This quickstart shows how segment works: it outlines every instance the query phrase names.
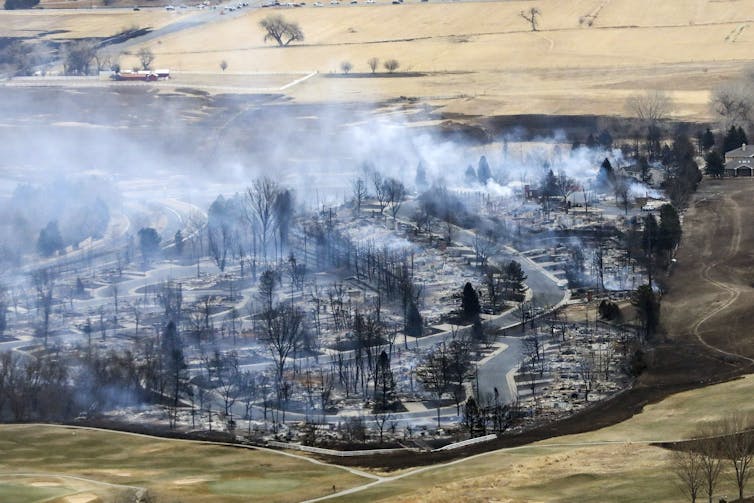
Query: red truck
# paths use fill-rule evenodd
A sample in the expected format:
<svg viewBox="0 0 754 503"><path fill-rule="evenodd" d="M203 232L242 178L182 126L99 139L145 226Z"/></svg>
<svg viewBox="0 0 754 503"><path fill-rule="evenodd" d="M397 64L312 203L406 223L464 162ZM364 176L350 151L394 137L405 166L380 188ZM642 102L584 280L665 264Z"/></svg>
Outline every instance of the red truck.
<svg viewBox="0 0 754 503"><path fill-rule="evenodd" d="M111 77L115 80L120 81L158 81L158 74L148 71L140 71L138 72L124 72L116 73Z"/></svg>

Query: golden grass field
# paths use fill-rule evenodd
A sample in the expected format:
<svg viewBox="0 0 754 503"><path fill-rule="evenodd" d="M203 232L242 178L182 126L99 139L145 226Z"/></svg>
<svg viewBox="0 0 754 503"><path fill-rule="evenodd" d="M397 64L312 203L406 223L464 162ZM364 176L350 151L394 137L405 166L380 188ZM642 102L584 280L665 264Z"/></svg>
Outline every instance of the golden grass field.
<svg viewBox="0 0 754 503"><path fill-rule="evenodd" d="M723 1L681 0L658 5L653 0L542 0L535 3L542 11L540 31L532 33L518 12L534 4L520 1L488 2L387 4L383 4L318 8L287 9L276 11L299 23L307 37L303 44L282 48L265 45L257 22L273 11L266 9L245 12L242 16L174 34L147 45L156 53L159 65L178 69L217 71L220 60L227 60L230 70L276 72L318 70L322 75L288 91L298 101L370 101L404 96L419 97L445 106L447 111L482 115L528 113L567 114L594 113L612 115L622 114L625 97L645 88L669 90L677 102L677 118L708 119L709 90L747 65L754 48L754 33L749 25L754 17L754 0ZM418 78L325 78L328 73L339 73L341 61L351 61L355 72L370 72L366 61L371 57L399 59L402 70L429 73ZM579 21L589 13L598 13L591 28Z"/></svg>
<svg viewBox="0 0 754 503"><path fill-rule="evenodd" d="M320 72L319 76L284 91L300 102L375 101L400 97L419 97L450 112L478 115L531 113L622 115L626 97L645 89L664 89L677 101L674 116L679 119L710 120L709 90L748 67L754 48L754 0L676 0L659 4L652 0L559 0L480 2L407 3L398 7L381 0L375 5L364 5L349 5L287 9L252 9L230 16L190 10L170 13L157 8L134 12L129 9L105 10L0 12L0 36L19 36L53 30L68 30L65 34L47 35L58 39L110 35L130 26L159 26L191 15L210 16L210 22L144 43L157 55L154 65L179 71L220 72L219 63L226 60L229 72ZM282 49L265 43L258 22L273 11L299 23L306 37L305 41ZM401 71L421 72L425 76L385 78L383 67L375 78L327 78L340 73L340 62L351 61L354 73L369 73L368 58L399 59ZM535 5L541 10L540 31L533 33L518 12ZM123 67L130 67L136 62L133 56L123 55ZM139 46L128 47L133 55Z"/></svg>
<svg viewBox="0 0 754 503"><path fill-rule="evenodd" d="M31 37L42 34L41 39L70 39L90 37L109 37L125 29L133 27L147 27L158 28L166 24L182 18L188 14L158 10L140 11L134 11L126 9L108 9L106 10L58 10L54 11L36 10L0 11L0 37ZM47 33L61 31L57 33Z"/></svg>
<svg viewBox="0 0 754 503"><path fill-rule="evenodd" d="M369 480L336 468L313 464L307 461L269 452L163 439L113 432L40 425L5 425L0 428L0 501L18 503L52 499L68 503L81 503L93 501L112 501L130 487L147 488L158 502L175 501L208 501L226 502L238 501L294 502L331 493L333 484L340 490Z"/></svg>
<svg viewBox="0 0 754 503"><path fill-rule="evenodd" d="M523 447L493 452L447 466L431 469L343 497L337 501L457 502L461 501L546 502L644 502L648 501L685 502L673 478L666 450L645 443L688 438L701 422L719 419L735 410L754 413L754 404L749 399L754 391L754 374L738 380L674 395L620 424L588 433L558 437ZM77 503L108 501L127 489L108 487L104 483L147 488L161 501L297 501L329 493L333 483L340 490L369 481L336 469L264 452L136 436L120 433L35 425L0 426L0 500L17 502L50 501ZM718 494L732 496L735 492L728 470L721 478Z"/></svg>
<svg viewBox="0 0 754 503"><path fill-rule="evenodd" d="M454 502L462 501L535 502L645 502L649 501L678 502L687 501L679 490L671 470L668 451L644 442L684 439L692 435L696 426L703 422L722 418L735 411L754 412L754 406L749 399L754 390L754 376L750 375L739 380L674 395L656 404L647 406L643 412L620 424L588 433L558 437L523 447L489 453L445 467L432 469L350 495L337 501ZM721 478L718 494L732 496L736 493L730 472L726 471Z"/></svg>

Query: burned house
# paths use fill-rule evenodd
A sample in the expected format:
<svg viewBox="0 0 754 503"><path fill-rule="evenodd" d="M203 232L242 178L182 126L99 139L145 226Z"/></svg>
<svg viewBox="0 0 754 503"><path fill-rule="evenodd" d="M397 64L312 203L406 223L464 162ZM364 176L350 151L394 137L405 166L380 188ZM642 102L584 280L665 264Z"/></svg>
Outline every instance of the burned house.
<svg viewBox="0 0 754 503"><path fill-rule="evenodd" d="M754 163L754 148L748 146L744 143L741 147L725 153L725 176L733 177L737 177L741 176L750 177L753 175Z"/></svg>

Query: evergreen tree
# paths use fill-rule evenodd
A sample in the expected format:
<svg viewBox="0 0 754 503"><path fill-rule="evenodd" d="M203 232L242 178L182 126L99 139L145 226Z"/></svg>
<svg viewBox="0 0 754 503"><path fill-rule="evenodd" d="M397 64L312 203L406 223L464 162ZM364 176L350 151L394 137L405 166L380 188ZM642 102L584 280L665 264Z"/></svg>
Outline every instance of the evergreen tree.
<svg viewBox="0 0 754 503"><path fill-rule="evenodd" d="M474 397L469 397L466 402L463 409L463 425L468 431L470 436L474 437L475 432L478 431L480 423L483 419L483 415Z"/></svg>
<svg viewBox="0 0 754 503"><path fill-rule="evenodd" d="M161 239L155 228L147 227L149 228L143 228L138 231L139 245L145 263L147 263L149 259L159 251L159 246Z"/></svg>
<svg viewBox="0 0 754 503"><path fill-rule="evenodd" d="M465 182L468 184L472 184L476 182L478 178L477 179L477 174L473 167L469 164L465 172Z"/></svg>
<svg viewBox="0 0 754 503"><path fill-rule="evenodd" d="M592 149L596 147L597 143L592 133L590 133L587 138L585 144L585 145L588 149Z"/></svg>
<svg viewBox="0 0 754 503"><path fill-rule="evenodd" d="M724 174L724 165L723 158L718 154L716 150L710 150L705 157L705 171L707 175L715 177L722 177Z"/></svg>
<svg viewBox="0 0 754 503"><path fill-rule="evenodd" d="M641 322L643 335L646 339L650 339L654 334L659 324L660 310L660 303L653 290L649 285L641 285L633 294L631 300L632 305L636 308L637 313Z"/></svg>
<svg viewBox="0 0 754 503"><path fill-rule="evenodd" d="M641 181L648 184L651 183L652 179L651 167L646 157L642 156L638 158L638 169Z"/></svg>
<svg viewBox="0 0 754 503"><path fill-rule="evenodd" d="M661 155L661 163L666 169L671 167L675 161L674 157L673 152L667 144L664 144L662 148Z"/></svg>
<svg viewBox="0 0 754 503"><path fill-rule="evenodd" d="M174 235L174 243L176 255L181 256L183 252L184 246L184 241L182 233L179 228Z"/></svg>
<svg viewBox="0 0 754 503"><path fill-rule="evenodd" d="M701 147L706 151L714 147L715 143L715 139L714 135L708 127L702 136Z"/></svg>
<svg viewBox="0 0 754 503"><path fill-rule="evenodd" d="M480 183L485 184L491 177L491 173L489 165L485 156L483 154L479 160L477 172L477 176Z"/></svg>
<svg viewBox="0 0 754 503"><path fill-rule="evenodd" d="M737 135L738 145L739 147L744 144L748 144L747 136L745 132L742 127L739 126L737 129Z"/></svg>
<svg viewBox="0 0 754 503"><path fill-rule="evenodd" d="M738 131L735 126L731 126L725 135L723 139L723 152L728 152L736 149L741 147L740 137Z"/></svg>
<svg viewBox="0 0 754 503"><path fill-rule="evenodd" d="M679 244L682 234L682 230L678 213L674 207L669 204L665 204L660 209L660 221L658 229L657 244L657 249L669 253Z"/></svg>
<svg viewBox="0 0 754 503"><path fill-rule="evenodd" d="M604 149L609 150L612 146L613 142L613 138L607 129L603 129L597 137L597 141Z"/></svg>
<svg viewBox="0 0 754 503"><path fill-rule="evenodd" d="M505 267L504 272L506 290L519 296L523 294L525 287L524 282L527 278L520 263L512 259Z"/></svg>
<svg viewBox="0 0 754 503"><path fill-rule="evenodd" d="M374 409L375 413L394 411L398 404L395 392L395 382L393 373L391 369L389 356L383 349L378 358L375 370L375 383L374 398L375 402Z"/></svg>
<svg viewBox="0 0 754 503"><path fill-rule="evenodd" d="M608 190L614 185L615 181L615 173L613 168L608 158L605 158L601 165L596 178L596 184L599 189L604 190Z"/></svg>
<svg viewBox="0 0 754 503"><path fill-rule="evenodd" d="M63 249L64 245L57 221L50 221L40 232L37 243L37 249L40 254L44 256L51 256L56 252Z"/></svg>
<svg viewBox="0 0 754 503"><path fill-rule="evenodd" d="M416 188L419 192L425 190L428 186L426 171L424 167L422 162L420 161L417 167L416 171L415 182Z"/></svg>
<svg viewBox="0 0 754 503"><path fill-rule="evenodd" d="M483 325L481 321L481 316L476 316L472 325L471 334L472 339L477 342L484 342L484 330Z"/></svg>
<svg viewBox="0 0 754 503"><path fill-rule="evenodd" d="M423 333L423 319L417 307L414 302L410 302L407 308L405 326L405 335L413 337L421 337Z"/></svg>
<svg viewBox="0 0 754 503"><path fill-rule="evenodd" d="M473 287L470 282L467 282L463 289L461 301L461 306L462 316L467 320L471 320L479 316L481 312L481 307L478 295L476 291Z"/></svg>
<svg viewBox="0 0 754 503"><path fill-rule="evenodd" d="M541 181L540 191L543 197L552 197L557 195L558 191L557 185L558 187L557 179L552 170L551 169L546 172L544 177Z"/></svg>

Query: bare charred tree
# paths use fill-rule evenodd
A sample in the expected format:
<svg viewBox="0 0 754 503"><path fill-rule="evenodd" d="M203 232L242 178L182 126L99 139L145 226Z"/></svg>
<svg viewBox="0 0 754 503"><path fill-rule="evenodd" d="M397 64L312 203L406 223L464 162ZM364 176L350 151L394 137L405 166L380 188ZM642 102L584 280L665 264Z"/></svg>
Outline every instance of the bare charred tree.
<svg viewBox="0 0 754 503"><path fill-rule="evenodd" d="M281 47L288 46L292 41L304 41L304 35L298 24L298 23L285 20L282 15L270 15L263 19L259 23L260 27L265 31L264 41L273 40Z"/></svg>
<svg viewBox="0 0 754 503"><path fill-rule="evenodd" d="M36 292L36 305L38 314L41 316L41 325L39 330L44 339L44 346L47 346L53 303L53 295L55 280L55 276L52 270L48 269L40 269L32 274L32 279Z"/></svg>
<svg viewBox="0 0 754 503"><path fill-rule="evenodd" d="M159 305L163 308L165 321L172 321L179 326L182 316L183 305L182 284L171 281L167 281L160 285L156 298Z"/></svg>
<svg viewBox="0 0 754 503"><path fill-rule="evenodd" d="M138 338L139 328L140 322L142 317L143 303L141 299L137 298L131 306L131 309L135 324L134 336Z"/></svg>
<svg viewBox="0 0 754 503"><path fill-rule="evenodd" d="M278 189L272 208L273 212L275 230L277 230L280 256L282 260L284 251L288 246L288 239L294 215L294 200L293 193L287 189Z"/></svg>
<svg viewBox="0 0 754 503"><path fill-rule="evenodd" d="M624 214L627 216L629 209L631 205L630 188L629 184L624 178L616 182L614 189L615 191L615 196L617 205L624 210Z"/></svg>
<svg viewBox="0 0 754 503"><path fill-rule="evenodd" d="M118 316L119 310L119 286L117 281L113 281L110 287L110 292L113 299L114 314L116 321Z"/></svg>
<svg viewBox="0 0 754 503"><path fill-rule="evenodd" d="M386 207L388 203L388 195L386 189L386 182L378 171L372 171L372 181L374 188L375 196L378 202L378 205L380 209L380 214L383 214Z"/></svg>
<svg viewBox="0 0 754 503"><path fill-rule="evenodd" d="M207 230L208 244L209 251L212 258L222 273L226 266L227 256L233 244L231 229L226 225L208 226Z"/></svg>
<svg viewBox="0 0 754 503"><path fill-rule="evenodd" d="M474 248L477 267L484 269L486 266L488 257L495 244L495 239L494 232L489 228L483 230L479 229L475 231L473 241L473 248Z"/></svg>
<svg viewBox="0 0 754 503"><path fill-rule="evenodd" d="M266 261L267 255L267 248L269 236L273 228L274 212L274 205L279 192L279 188L276 182L267 177L256 179L251 187L247 188L246 194L247 206L247 220L258 222L259 230L259 237L261 242L262 254Z"/></svg>
<svg viewBox="0 0 754 503"><path fill-rule="evenodd" d="M224 411L226 416L230 416L232 407L235 403L239 395L241 380L241 374L239 368L238 354L234 351L222 353L216 350L214 356L216 363L215 375L216 377L219 391L224 403Z"/></svg>
<svg viewBox="0 0 754 503"><path fill-rule="evenodd" d="M431 351L424 359L421 364L416 370L416 374L417 378L427 390L435 395L437 402L436 406L437 410L437 420L438 428L440 428L440 412L442 396L447 392L451 382L451 364L447 348L444 342L442 344Z"/></svg>
<svg viewBox="0 0 754 503"><path fill-rule="evenodd" d="M457 414L460 415L460 405L465 396L464 384L474 376L474 370L471 360L471 343L466 337L457 337L449 342L447 348L447 352L449 363L449 371L453 388L453 392L457 410Z"/></svg>
<svg viewBox="0 0 754 503"><path fill-rule="evenodd" d="M332 393L335 387L335 377L332 369L325 371L321 366L319 371L320 375L320 385L319 390L320 406L322 414L322 421L325 422L325 416L330 404Z"/></svg>
<svg viewBox="0 0 754 503"><path fill-rule="evenodd" d="M379 443L382 444L383 440L385 425L395 417L389 412L381 412L373 414L373 420L377 428L379 436Z"/></svg>
<svg viewBox="0 0 754 503"><path fill-rule="evenodd" d="M0 284L0 337L1 339L4 335L8 325L7 321L8 301L7 289L4 285ZM3 409L0 405L0 411Z"/></svg>
<svg viewBox="0 0 754 503"><path fill-rule="evenodd" d="M538 31L538 17L541 17L541 11L536 7L532 7L527 10L520 12L520 16L528 22L531 26L531 31Z"/></svg>
<svg viewBox="0 0 754 503"><path fill-rule="evenodd" d="M390 209L391 215L395 221L403 201L406 195L406 190L404 185L400 181L393 178L387 178L384 183L384 190L386 202Z"/></svg>
<svg viewBox="0 0 754 503"><path fill-rule="evenodd" d="M267 324L260 337L260 341L266 345L274 361L277 393L277 404L279 410L283 397L284 371L288 360L302 341L304 318L304 314L299 308L289 305L281 305L275 309L268 318Z"/></svg>
<svg viewBox="0 0 754 503"><path fill-rule="evenodd" d="M484 282L486 287L488 300L493 313L497 312L498 307L504 305L504 298L503 294L504 288L504 284L502 275L499 270L493 267L487 267L485 271L485 278Z"/></svg>
<svg viewBox="0 0 754 503"><path fill-rule="evenodd" d="M584 354L580 359L578 363L578 372L584 384L584 398L587 403L589 394L592 390L594 381L596 380L597 371L594 360L594 354Z"/></svg>
<svg viewBox="0 0 754 503"><path fill-rule="evenodd" d="M368 192L366 183L363 178L358 177L352 181L353 200L356 212L358 215L361 211L361 207L364 201L368 196Z"/></svg>
<svg viewBox="0 0 754 503"><path fill-rule="evenodd" d="M171 429L176 427L177 419L177 414L180 403L180 395L185 391L188 379L187 366L185 362L183 350L183 343L179 334L175 322L169 321L162 335L161 339L160 366L162 375L161 381L165 383L164 388L167 395L168 403L167 407L168 411L169 424Z"/></svg>
<svg viewBox="0 0 754 503"><path fill-rule="evenodd" d="M572 178L568 177L564 171L560 171L555 180L555 188L559 196L563 198L563 205L565 213L568 213L568 198L578 189L576 182Z"/></svg>

